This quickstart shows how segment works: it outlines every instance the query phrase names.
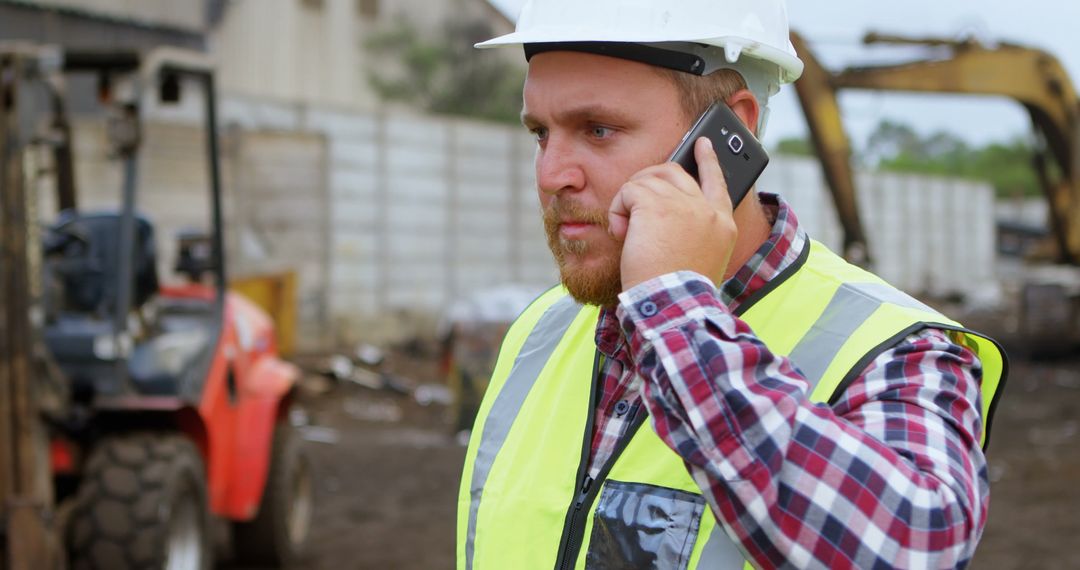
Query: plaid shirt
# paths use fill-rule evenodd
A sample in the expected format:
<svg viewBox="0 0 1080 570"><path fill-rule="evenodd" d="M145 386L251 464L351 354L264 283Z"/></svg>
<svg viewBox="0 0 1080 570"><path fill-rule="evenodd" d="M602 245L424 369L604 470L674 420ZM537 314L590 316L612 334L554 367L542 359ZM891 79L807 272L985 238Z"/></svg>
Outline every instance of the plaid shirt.
<svg viewBox="0 0 1080 570"><path fill-rule="evenodd" d="M658 436L682 457L717 518L738 541L745 556L761 567L837 568L962 567L969 563L985 523L989 496L986 459L980 447L982 421L979 414L981 365L973 353L936 329L913 334L871 362L833 406L809 402L806 381L787 359L773 354L731 311L796 259L808 240L792 211L775 195L761 194L763 205L775 220L770 238L721 290L694 272L678 272L658 277L621 294L618 308L602 311L595 340L604 357L589 472L594 478L637 413L648 413ZM646 315L636 310L649 300L659 309Z"/></svg>

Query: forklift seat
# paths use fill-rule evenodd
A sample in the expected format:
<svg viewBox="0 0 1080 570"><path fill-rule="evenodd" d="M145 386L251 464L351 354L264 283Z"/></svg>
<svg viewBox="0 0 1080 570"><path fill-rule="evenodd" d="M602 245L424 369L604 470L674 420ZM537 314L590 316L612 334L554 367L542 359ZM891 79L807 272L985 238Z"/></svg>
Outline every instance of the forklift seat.
<svg viewBox="0 0 1080 570"><path fill-rule="evenodd" d="M52 229L53 241L60 241L55 252L60 258L50 260L50 266L56 274L63 288L64 312L93 313L101 317L111 316L117 309L118 280L122 215L114 212L81 214L68 211L61 214L60 220ZM132 309L137 309L158 291L158 281L154 235L152 225L145 217L135 216L135 242L133 264ZM63 236L72 236L64 241Z"/></svg>
<svg viewBox="0 0 1080 570"><path fill-rule="evenodd" d="M81 214L65 210L42 242L46 253L46 281L55 280L59 287L60 306L47 308L48 319L44 332L44 340L60 366L80 382L90 384L97 393L114 394L121 388L114 364L119 353L102 345L102 339L112 338L113 321L119 302L118 295L122 214L116 213ZM159 290L152 227L147 219L136 215L131 309L138 309ZM153 392L166 391L159 387Z"/></svg>

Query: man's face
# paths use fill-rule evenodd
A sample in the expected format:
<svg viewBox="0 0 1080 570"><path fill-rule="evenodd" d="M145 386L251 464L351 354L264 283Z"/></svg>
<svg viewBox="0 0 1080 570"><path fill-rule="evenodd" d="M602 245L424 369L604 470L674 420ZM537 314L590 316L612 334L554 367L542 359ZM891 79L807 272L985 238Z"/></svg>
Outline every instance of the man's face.
<svg viewBox="0 0 1080 570"><path fill-rule="evenodd" d="M607 210L620 187L637 171L666 160L690 125L682 110L676 88L670 80L646 64L578 52L546 52L532 56L524 89L523 124L536 135L538 146L535 159L537 185L549 244L559 266L563 283L578 301L603 306L614 305L622 288L620 276L621 245L608 234Z"/></svg>

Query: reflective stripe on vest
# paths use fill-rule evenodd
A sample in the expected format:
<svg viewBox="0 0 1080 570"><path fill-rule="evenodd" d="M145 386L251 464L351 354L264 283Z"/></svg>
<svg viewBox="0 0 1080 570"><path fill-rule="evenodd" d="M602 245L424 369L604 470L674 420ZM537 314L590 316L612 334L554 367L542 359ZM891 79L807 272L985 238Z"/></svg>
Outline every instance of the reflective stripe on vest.
<svg viewBox="0 0 1080 570"><path fill-rule="evenodd" d="M516 568L551 568L555 564L566 519L563 515L578 490L574 472L587 457L589 404L597 308L577 306L559 290L552 290L525 312L508 334L470 445L459 499L458 566L465 569ZM846 381L865 367L871 357L899 335L931 321L934 327L955 330L960 326L859 269L847 265L816 243L806 265L741 315L773 352L787 355L811 383L811 399L822 403L843 390ZM727 568L741 565L741 554L707 507L697 509L688 497L701 495L680 459L648 427L637 430L594 489L574 568L588 568L588 558L636 566L647 563L664 568ZM628 505L650 505L632 512L659 510L669 521L680 520L687 540L624 545L606 540L607 533L634 532L632 524L648 525L649 521L625 521ZM991 341L969 334L961 339L978 350L984 365L984 419L1004 371L1004 360Z"/></svg>
<svg viewBox="0 0 1080 570"><path fill-rule="evenodd" d="M545 312L530 334L514 362L508 381L498 394L482 430L470 484L470 503L465 551L466 567L471 568L474 552L476 519L485 483L495 458L502 446L510 429L511 425L537 377L581 307L568 296L561 299Z"/></svg>
<svg viewBox="0 0 1080 570"><path fill-rule="evenodd" d="M884 289L876 284L867 284L844 284L839 287L821 315L790 353L789 358L798 364L799 369L810 382L812 388L817 385L835 355L851 335L885 302L880 295L874 294ZM909 303L907 298L897 297L893 304L901 304L932 312L931 309L920 303Z"/></svg>

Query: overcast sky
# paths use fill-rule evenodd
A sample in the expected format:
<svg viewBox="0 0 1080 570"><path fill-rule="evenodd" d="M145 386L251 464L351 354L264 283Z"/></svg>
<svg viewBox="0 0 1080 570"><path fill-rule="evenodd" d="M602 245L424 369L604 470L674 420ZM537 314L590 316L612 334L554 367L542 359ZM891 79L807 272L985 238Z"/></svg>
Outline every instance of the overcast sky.
<svg viewBox="0 0 1080 570"><path fill-rule="evenodd" d="M885 2L878 0L787 0L791 25L808 39L826 66L835 69L849 64L880 62L890 54L915 52L889 48L870 51L860 45L859 40L866 31L875 31L908 35L958 38L971 35L990 41L1009 41L1046 49L1060 59L1075 82L1080 80L1080 0L908 0L901 2ZM848 133L860 141L885 117L912 124L922 134L946 129L978 144L1026 135L1030 129L1028 117L1019 105L1006 99L975 97L865 93L843 94L841 104ZM770 147L783 137L806 135L805 123L792 88L787 88L773 99L769 128L764 141ZM494 4L514 19L524 0L491 0Z"/></svg>

